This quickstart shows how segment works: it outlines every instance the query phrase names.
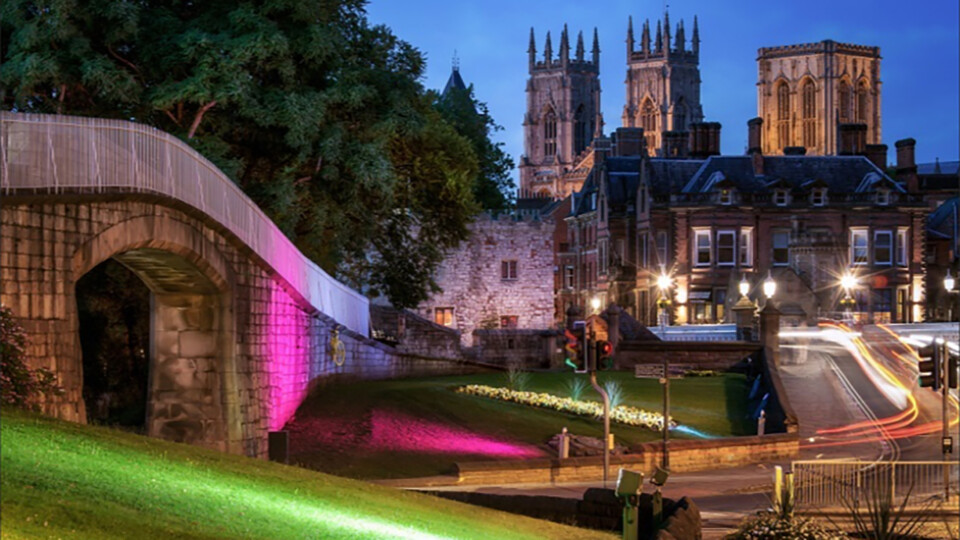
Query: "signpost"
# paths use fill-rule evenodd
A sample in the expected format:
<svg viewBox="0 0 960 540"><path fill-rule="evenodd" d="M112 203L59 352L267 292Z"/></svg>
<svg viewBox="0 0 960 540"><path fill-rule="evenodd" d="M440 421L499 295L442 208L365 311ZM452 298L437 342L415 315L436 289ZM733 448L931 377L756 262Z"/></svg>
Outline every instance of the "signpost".
<svg viewBox="0 0 960 540"><path fill-rule="evenodd" d="M669 395L669 378L678 376L670 372L671 371L668 359L665 356L662 364L639 364L635 366L635 377L640 378L657 379L663 387L663 427L662 432L663 436L662 469L669 469L669 451L668 447L669 439L669 414L670 410Z"/></svg>

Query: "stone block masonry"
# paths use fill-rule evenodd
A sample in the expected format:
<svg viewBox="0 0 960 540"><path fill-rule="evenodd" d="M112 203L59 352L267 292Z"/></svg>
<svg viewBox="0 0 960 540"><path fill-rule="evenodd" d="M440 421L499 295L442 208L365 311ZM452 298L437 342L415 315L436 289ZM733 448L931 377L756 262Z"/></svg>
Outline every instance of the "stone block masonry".
<svg viewBox="0 0 960 540"><path fill-rule="evenodd" d="M427 373L456 373L468 368L457 362L425 359L402 353L349 330L312 307L274 270L239 240L202 213L170 199L143 195L114 197L67 194L27 195L7 194L0 215L0 301L11 308L27 334L27 364L52 369L66 393L43 404L46 413L72 421L86 422L78 313L74 286L83 275L108 258L117 259L142 279L152 293L150 380L146 426L150 435L265 459L269 431L283 428L317 379L334 375L367 378L384 378ZM345 349L342 364L331 356L332 331L337 328Z"/></svg>
<svg viewBox="0 0 960 540"><path fill-rule="evenodd" d="M554 315L553 287L554 281L554 255L553 235L555 224L551 221L516 221L506 215L494 220L484 214L472 225L470 238L445 257L435 279L442 290L418 307L418 312L427 319L447 325L460 331L462 344L468 347L474 345L473 330L512 327L523 329L545 329L553 327Z"/></svg>

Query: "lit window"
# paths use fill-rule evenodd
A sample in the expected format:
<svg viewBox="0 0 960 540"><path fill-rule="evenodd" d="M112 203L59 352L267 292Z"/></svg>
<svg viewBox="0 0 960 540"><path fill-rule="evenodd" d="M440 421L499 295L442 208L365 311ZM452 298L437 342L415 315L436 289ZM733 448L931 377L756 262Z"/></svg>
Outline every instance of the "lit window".
<svg viewBox="0 0 960 540"><path fill-rule="evenodd" d="M787 231L775 231L772 235L772 262L774 266L785 266L789 264L789 237L790 233Z"/></svg>
<svg viewBox="0 0 960 540"><path fill-rule="evenodd" d="M723 266L733 266L735 263L735 244L736 232L732 230L717 231L717 264Z"/></svg>
<svg viewBox="0 0 960 540"><path fill-rule="evenodd" d="M851 249L850 259L852 265L865 265L868 261L868 231L865 229L850 229L850 251Z"/></svg>
<svg viewBox="0 0 960 540"><path fill-rule="evenodd" d="M565 288L570 289L574 287L574 266L565 266L564 271L564 284Z"/></svg>
<svg viewBox="0 0 960 540"><path fill-rule="evenodd" d="M501 262L501 274L502 280L517 280L517 260L505 260Z"/></svg>
<svg viewBox="0 0 960 540"><path fill-rule="evenodd" d="M732 190L726 189L720 190L719 200L721 205L731 205L733 201Z"/></svg>
<svg viewBox="0 0 960 540"><path fill-rule="evenodd" d="M518 327L518 316L513 315L500 316L500 327L503 329L514 329Z"/></svg>
<svg viewBox="0 0 960 540"><path fill-rule="evenodd" d="M666 266L669 262L667 259L667 243L668 237L666 231L658 231L656 237L656 246L658 259L657 263L661 266Z"/></svg>
<svg viewBox="0 0 960 540"><path fill-rule="evenodd" d="M448 326L453 326L453 317L454 307L439 307L434 309L434 322L439 325Z"/></svg>
<svg viewBox="0 0 960 540"><path fill-rule="evenodd" d="M711 233L709 229L704 230L695 230L695 262L696 266L709 266L711 263Z"/></svg>
<svg viewBox="0 0 960 540"><path fill-rule="evenodd" d="M892 231L876 231L874 237L874 263L877 265L892 265L893 241L893 236Z"/></svg>
<svg viewBox="0 0 960 540"><path fill-rule="evenodd" d="M739 251L740 253L740 265L743 267L752 267L753 257L752 228L741 228Z"/></svg>
<svg viewBox="0 0 960 540"><path fill-rule="evenodd" d="M897 266L907 266L908 256L908 251L907 228L899 228L897 236Z"/></svg>
<svg viewBox="0 0 960 540"><path fill-rule="evenodd" d="M776 189L774 193L774 201L777 206L786 206L788 203L788 194L786 189Z"/></svg>

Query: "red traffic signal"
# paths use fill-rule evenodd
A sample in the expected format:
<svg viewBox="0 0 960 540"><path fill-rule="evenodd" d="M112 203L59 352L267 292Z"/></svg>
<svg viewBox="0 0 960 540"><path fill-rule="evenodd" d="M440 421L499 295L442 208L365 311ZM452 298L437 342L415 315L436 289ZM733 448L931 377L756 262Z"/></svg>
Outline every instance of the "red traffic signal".
<svg viewBox="0 0 960 540"><path fill-rule="evenodd" d="M598 370L608 370L613 368L614 361L613 358L614 349L613 344L608 341L602 340L598 340L595 345L595 348L597 361L596 365Z"/></svg>

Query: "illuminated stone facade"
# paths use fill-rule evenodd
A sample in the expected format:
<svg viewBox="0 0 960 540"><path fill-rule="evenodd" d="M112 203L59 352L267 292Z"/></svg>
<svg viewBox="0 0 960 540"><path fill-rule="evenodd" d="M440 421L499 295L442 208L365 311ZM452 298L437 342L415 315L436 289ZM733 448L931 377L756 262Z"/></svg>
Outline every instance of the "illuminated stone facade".
<svg viewBox="0 0 960 540"><path fill-rule="evenodd" d="M838 43L830 39L818 43L762 48L758 51L758 116L763 119L763 155L781 154L786 147L806 147L806 155L831 155L862 152L864 144L881 144L881 108L880 51L878 47ZM865 139L852 147L844 150L840 134L842 124L861 124L866 126Z"/></svg>

